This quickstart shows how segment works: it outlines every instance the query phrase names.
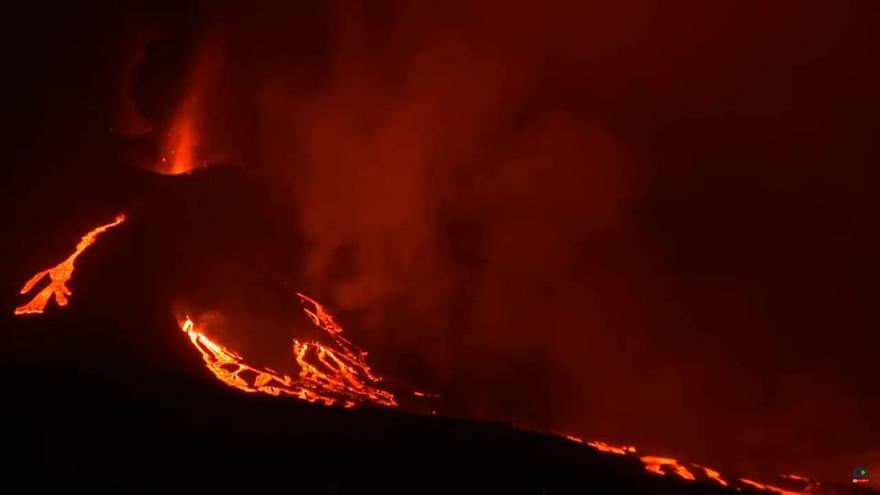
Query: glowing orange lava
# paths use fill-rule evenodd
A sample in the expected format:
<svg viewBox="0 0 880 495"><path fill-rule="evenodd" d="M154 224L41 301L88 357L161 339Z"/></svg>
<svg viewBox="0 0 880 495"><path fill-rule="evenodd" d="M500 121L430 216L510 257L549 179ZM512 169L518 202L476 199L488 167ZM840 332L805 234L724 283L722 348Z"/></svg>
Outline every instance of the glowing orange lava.
<svg viewBox="0 0 880 495"><path fill-rule="evenodd" d="M783 478L799 481L807 483L811 483L812 481L808 478L800 475L794 474L781 474L780 476Z"/></svg>
<svg viewBox="0 0 880 495"><path fill-rule="evenodd" d="M698 469L704 473L705 479L727 488L731 485L721 476L720 472L714 469L696 464L683 465L673 458L654 456L643 456L638 458L648 472L663 476L670 472L682 479L689 481L696 481L697 477L692 469ZM742 485L736 489L741 490L743 485L780 495L806 495L818 488L819 484L801 476L795 475L781 475L782 478L808 483L808 489L804 492L786 490L773 485L761 483L745 478L739 478L738 482ZM589 445L599 451L611 454L623 456L636 453L636 448L632 446L617 446L600 441L594 441L586 442L577 436L569 435L561 435L565 438L573 442Z"/></svg>
<svg viewBox="0 0 880 495"><path fill-rule="evenodd" d="M635 453L637 449L633 446L616 446L599 441L590 441L592 442L587 442L587 444L603 452L611 453L619 455L625 455L628 453Z"/></svg>
<svg viewBox="0 0 880 495"><path fill-rule="evenodd" d="M718 471L707 467L694 464L694 466L703 470L706 476L710 479L723 486L728 486L728 482L723 479Z"/></svg>
<svg viewBox="0 0 880 495"><path fill-rule="evenodd" d="M748 479L744 478L740 478L739 481L755 488L762 490L776 493L780 495L804 495L804 492L799 492L786 490L775 486L761 483Z"/></svg>
<svg viewBox="0 0 880 495"><path fill-rule="evenodd" d="M53 297L60 308L68 304L68 298L72 293L66 285L73 275L75 262L78 256L96 241L97 237L110 229L123 223L126 217L120 213L111 223L95 228L82 237L75 250L67 259L52 268L39 272L26 282L20 291L22 295L29 293L43 279L48 276L49 284L40 291L27 303L14 309L14 315L42 314Z"/></svg>
<svg viewBox="0 0 880 495"><path fill-rule="evenodd" d="M209 38L201 45L196 55L192 69L188 75L186 91L174 113L169 127L162 141L159 161L154 168L155 172L168 175L188 173L205 164L205 160L201 138L199 117L204 109L204 102L211 86L212 82L216 80L222 58L221 48L216 38Z"/></svg>
<svg viewBox="0 0 880 495"><path fill-rule="evenodd" d="M216 378L227 385L249 393L257 392L275 396L288 395L308 402L351 407L368 403L392 407L399 406L393 393L377 386L383 380L372 372L367 362L367 353L342 336L343 329L326 308L315 300L301 293L297 293L306 316L332 340L330 346L315 340L303 341L292 339L292 357L299 370L295 377L279 373L269 368L252 366L239 354L208 337L188 316L180 323L180 327L200 354L206 366ZM73 275L76 259L105 232L125 222L126 216L121 213L110 223L97 227L83 236L70 256L54 267L37 273L26 282L20 291L23 296L31 291L47 276L50 282L28 302L14 310L15 315L42 314L53 297L60 308L66 306L72 293L67 285ZM673 458L654 456L637 457L648 472L663 476L670 472L683 480L694 481L698 478L691 469L698 469L705 474L705 479L726 487L730 485L717 470L695 464L683 465ZM740 477L734 483L738 490L748 487L780 495L806 495L814 492L821 485L805 477L793 474L782 474L781 478L807 483L806 491L792 491ZM601 452L623 456L636 455L635 446L618 446L599 441L589 441L570 435L562 435L570 441L587 445ZM423 398L440 396L419 391L411 391L413 396Z"/></svg>
<svg viewBox="0 0 880 495"><path fill-rule="evenodd" d="M663 457L649 456L640 457L647 471L657 474L664 475L665 473L664 467L668 468L679 477L691 481L696 479L694 475L685 467L679 464L676 459Z"/></svg>
<svg viewBox="0 0 880 495"><path fill-rule="evenodd" d="M168 175L176 175L189 172L195 168L194 159L196 142L196 128L192 108L196 99L188 98L182 105L166 137L163 148L163 154L160 158L160 163L157 168L157 172Z"/></svg>
<svg viewBox="0 0 880 495"><path fill-rule="evenodd" d="M434 393L425 392L416 390L412 391L412 395L416 397L424 399L427 398L433 398L437 399L441 398L441 395Z"/></svg>
<svg viewBox="0 0 880 495"><path fill-rule="evenodd" d="M297 377L280 374L271 369L254 367L244 362L243 357L212 340L187 317L181 324L181 328L189 337L192 343L200 353L208 369L221 381L228 385L247 392L260 392L276 396L283 394L293 396L309 402L317 402L327 405L340 404L349 408L366 402L387 406L398 406L393 394L376 386L381 379L372 374L366 362L366 354L340 335L343 330L324 307L306 295L298 294L305 307L304 311L314 324L330 335L334 342L333 348L316 341L293 341L293 356L300 370Z"/></svg>

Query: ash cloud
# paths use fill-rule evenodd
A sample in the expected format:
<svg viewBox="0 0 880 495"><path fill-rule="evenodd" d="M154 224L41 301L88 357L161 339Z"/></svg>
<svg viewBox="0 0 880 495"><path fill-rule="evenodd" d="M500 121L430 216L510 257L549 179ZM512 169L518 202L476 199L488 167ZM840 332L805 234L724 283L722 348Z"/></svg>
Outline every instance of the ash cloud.
<svg viewBox="0 0 880 495"><path fill-rule="evenodd" d="M854 383L871 373L869 350L877 346L867 292L876 276L877 229L869 214L876 154L865 128L878 107L868 37L877 18L855 6L791 1L766 4L633 2L626 5L478 1L435 5L383 2L254 7L230 6L211 15L225 46L225 92L204 105L223 109L203 139L234 145L229 154L265 176L276 196L297 206L289 227L306 242L302 262L303 289L347 313L348 327L386 370L444 394L452 413L513 421L528 427L636 444L647 450L754 472L801 468L832 477L877 440L878 396Z"/></svg>

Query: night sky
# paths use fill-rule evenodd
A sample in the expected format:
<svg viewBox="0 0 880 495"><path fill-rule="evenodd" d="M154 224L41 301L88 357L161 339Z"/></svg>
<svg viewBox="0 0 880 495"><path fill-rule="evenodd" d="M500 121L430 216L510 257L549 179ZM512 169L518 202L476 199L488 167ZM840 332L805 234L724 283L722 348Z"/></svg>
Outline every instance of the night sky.
<svg viewBox="0 0 880 495"><path fill-rule="evenodd" d="M238 168L260 191L261 205L242 204L241 211L259 225L269 203L277 246L264 239L253 246L273 272L337 309L346 326L384 374L444 396L443 412L461 417L503 420L528 428L638 445L640 449L749 473L799 472L843 481L856 464L880 468L880 396L875 383L879 340L876 304L880 243L877 209L880 5L873 1L673 2L477 2L251 2L20 6L4 15L2 41L3 236L2 301L12 304L16 288L86 230L131 202L126 180L156 166L163 136L190 97L197 163ZM211 295L211 310L222 311L238 278L230 275L193 291ZM241 345L287 339L280 330L257 336L242 323ZM234 272L250 270L250 261L216 256ZM223 207L203 229L224 230Z"/></svg>

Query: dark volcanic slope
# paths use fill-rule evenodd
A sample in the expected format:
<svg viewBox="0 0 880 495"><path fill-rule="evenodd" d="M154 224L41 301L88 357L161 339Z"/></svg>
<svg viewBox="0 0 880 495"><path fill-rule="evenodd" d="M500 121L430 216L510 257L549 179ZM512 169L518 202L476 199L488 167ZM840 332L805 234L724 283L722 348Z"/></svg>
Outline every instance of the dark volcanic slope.
<svg viewBox="0 0 880 495"><path fill-rule="evenodd" d="M558 438L515 431L503 425L428 418L370 410L349 411L307 406L294 401L240 394L196 377L148 375L110 368L103 373L78 371L59 366L28 367L7 362L4 371L21 379L14 380L3 415L7 448L16 453L6 477L20 478L30 483L35 492L64 487L84 492L109 491L160 493L241 488L266 492L311 493L361 493L367 488L416 493L442 488L470 491L545 493L590 492L611 493L724 493L716 487L700 483L685 484L643 473L637 462L605 455Z"/></svg>
<svg viewBox="0 0 880 495"><path fill-rule="evenodd" d="M281 493L446 492L531 493L726 493L721 487L702 481L688 483L646 473L636 459L604 454L554 436L522 432L502 424L464 421L375 409L346 410L308 405L296 400L246 394L226 387L209 374L178 328L170 309L182 292L205 283L204 276L250 284L249 274L215 266L223 259L273 257L271 253L235 239L263 239L272 235L271 199L256 200L260 193L239 185L237 196L216 201L228 180L241 181L234 171L222 171L176 179L133 177L132 203L123 206L130 218L124 227L105 235L80 258L71 287L75 293L68 308L52 307L45 316L12 319L18 280L2 280L4 321L0 351L5 388L2 415L4 446L11 460L4 463L4 484L26 483L28 493L49 491L155 493L229 491ZM65 256L72 246L66 240L53 251L20 249L19 280ZM99 219L112 218L119 204L81 214ZM256 214L262 222L249 221Z"/></svg>

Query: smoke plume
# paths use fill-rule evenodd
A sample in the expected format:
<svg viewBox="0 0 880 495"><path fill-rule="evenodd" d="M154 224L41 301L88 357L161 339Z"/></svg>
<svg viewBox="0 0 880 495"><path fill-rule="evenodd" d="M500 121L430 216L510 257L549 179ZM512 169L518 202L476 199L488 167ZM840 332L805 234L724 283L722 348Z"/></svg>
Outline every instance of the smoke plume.
<svg viewBox="0 0 880 495"><path fill-rule="evenodd" d="M852 463L866 464L878 430L867 421L879 411L877 398L856 383L871 373L869 350L878 344L864 291L876 277L877 230L866 206L875 180L870 139L862 130L877 106L876 82L865 43L873 17L815 2L726 3L636 1L621 5L598 2L382 2L286 6L226 6L205 16L211 42L224 46L213 90L201 93L200 108L211 108L199 142L262 176L273 194L296 207L288 227L305 241L304 256L285 260L305 274L300 287L346 314L347 325L389 375L407 378L443 395L452 414L512 421L522 426L620 442L747 472L801 470L836 476Z"/></svg>

